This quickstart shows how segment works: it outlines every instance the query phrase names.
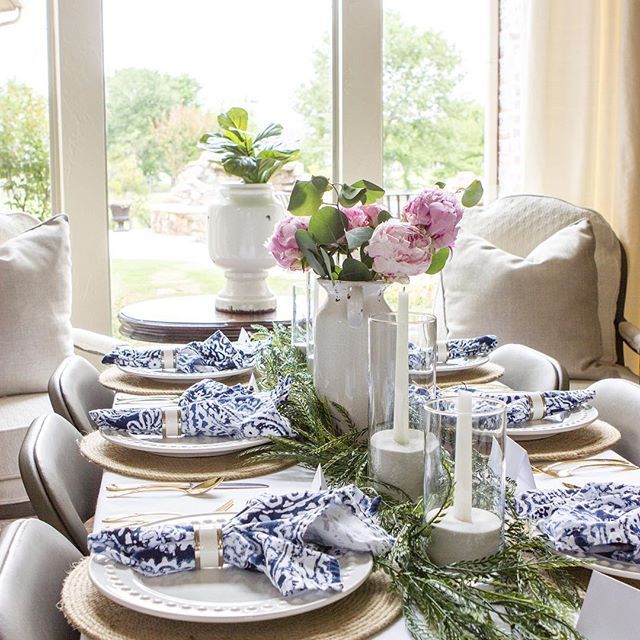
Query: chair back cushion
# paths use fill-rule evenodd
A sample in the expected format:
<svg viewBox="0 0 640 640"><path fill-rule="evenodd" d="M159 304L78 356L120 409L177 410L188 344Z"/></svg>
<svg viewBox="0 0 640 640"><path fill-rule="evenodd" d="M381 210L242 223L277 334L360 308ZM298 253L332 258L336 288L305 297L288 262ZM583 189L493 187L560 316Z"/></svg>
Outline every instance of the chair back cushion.
<svg viewBox="0 0 640 640"><path fill-rule="evenodd" d="M592 294L597 299L601 336L602 351L600 361L607 364L614 364L618 359L616 344L616 315L621 281L622 255L620 242L607 221L596 211L575 206L565 201L556 198L534 195L515 195L499 199L484 209L477 208L466 212L462 222L463 230L486 239L501 249L517 256L525 257L538 245L556 232L581 219L590 220L595 240L595 260L597 272L597 291Z"/></svg>
<svg viewBox="0 0 640 640"><path fill-rule="evenodd" d="M62 536L48 525L36 519L14 521L4 530L0 539L0 639L5 640L77 640L81 635L69 626L62 613L57 607L64 578L73 563L81 560L81 553Z"/></svg>
<svg viewBox="0 0 640 640"><path fill-rule="evenodd" d="M48 380L59 363L73 352L71 321L71 267L69 230L66 216L57 216L9 238L0 245L0 396L29 393L46 392ZM0 214L0 229L16 229L14 214Z"/></svg>
<svg viewBox="0 0 640 640"><path fill-rule="evenodd" d="M82 437L72 425L59 415L51 414L36 419L30 427L20 452L19 463L23 482L37 516L58 530L75 544L83 553L87 553L87 533L84 523L94 514L102 475L101 469L84 459L80 452L78 440Z"/></svg>
<svg viewBox="0 0 640 640"><path fill-rule="evenodd" d="M442 272L443 295L446 324L450 337L465 337L490 333L496 334L502 343L520 343L549 355L565 366L570 376L595 379L611 375L612 366L602 362L602 348L597 295L597 272L594 257L595 241L590 221L584 219L557 232L538 245L524 258L514 255L475 235L464 233L459 237L453 259Z"/></svg>
<svg viewBox="0 0 640 640"><path fill-rule="evenodd" d="M86 434L94 431L96 427L90 418L88 412L92 410L110 408L113 404L114 392L103 386L99 381L99 372L86 360L82 357L74 355L64 360L58 367L49 381L49 397L55 412L73 424L80 433Z"/></svg>

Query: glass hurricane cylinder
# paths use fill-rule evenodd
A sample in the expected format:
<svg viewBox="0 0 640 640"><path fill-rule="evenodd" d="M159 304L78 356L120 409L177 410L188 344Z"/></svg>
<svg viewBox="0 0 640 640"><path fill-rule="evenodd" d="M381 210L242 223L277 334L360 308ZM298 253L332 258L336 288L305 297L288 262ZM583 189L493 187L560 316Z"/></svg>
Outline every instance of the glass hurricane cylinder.
<svg viewBox="0 0 640 640"><path fill-rule="evenodd" d="M444 565L459 561L479 559L495 553L502 549L505 502L505 471L504 454L506 415L506 406L503 402L464 392L466 400L459 394L452 393L427 401L422 408L425 436L424 512L426 521L432 523L427 552L435 564Z"/></svg>
<svg viewBox="0 0 640 640"><path fill-rule="evenodd" d="M433 392L435 386L436 344L436 319L433 315L408 313L407 327L400 330L400 336L408 335L408 345L398 345L399 321L403 321L395 312L373 316L369 322L369 473L381 491L416 500L422 496L424 471L424 441L423 422L420 407L424 397L408 392L411 384Z"/></svg>
<svg viewBox="0 0 640 640"><path fill-rule="evenodd" d="M309 279L304 283L297 283L292 285L292 310L291 337L292 345L305 353L308 353L309 347L309 340L311 309L310 311L311 299L309 288Z"/></svg>

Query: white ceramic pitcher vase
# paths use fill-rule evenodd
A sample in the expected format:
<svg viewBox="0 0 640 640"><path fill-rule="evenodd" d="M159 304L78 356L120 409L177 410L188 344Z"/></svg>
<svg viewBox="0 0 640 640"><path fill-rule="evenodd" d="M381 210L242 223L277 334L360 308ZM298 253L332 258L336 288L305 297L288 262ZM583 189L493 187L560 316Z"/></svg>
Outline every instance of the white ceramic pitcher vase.
<svg viewBox="0 0 640 640"><path fill-rule="evenodd" d="M368 320L373 315L390 312L390 308L384 298L384 292L388 285L382 282L334 282L324 279L317 280L327 292L327 297L317 314L314 331L314 384L320 397L339 404L346 409L357 428L366 428L368 424Z"/></svg>

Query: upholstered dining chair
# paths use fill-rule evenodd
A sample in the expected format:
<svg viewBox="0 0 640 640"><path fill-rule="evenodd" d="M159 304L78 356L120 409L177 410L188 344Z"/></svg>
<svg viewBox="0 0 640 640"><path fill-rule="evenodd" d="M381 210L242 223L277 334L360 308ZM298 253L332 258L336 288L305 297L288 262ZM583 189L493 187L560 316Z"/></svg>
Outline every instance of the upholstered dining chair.
<svg viewBox="0 0 640 640"><path fill-rule="evenodd" d="M615 379L605 379L594 383L588 388L597 391L592 403L598 410L600 418L616 427L620 431L622 438L615 448L617 452L635 464L640 466L640 385L627 380Z"/></svg>
<svg viewBox="0 0 640 640"><path fill-rule="evenodd" d="M499 317L504 333L502 340L528 345L557 358L550 344L557 343L559 333L551 330L533 340L531 334L543 309L548 316L557 317L556 329L562 328L571 349L591 365L584 370L590 375L580 376L574 373L570 362L561 362L569 371L572 386L584 388L594 380L609 377L619 377L637 381L638 377L623 366L623 344L640 353L640 329L623 318L627 276L625 256L621 243L610 225L598 212L576 206L560 199L537 195L515 195L501 198L486 207L477 207L466 211L461 224L460 244L472 248L470 253L459 248L441 275L441 285L436 299L435 310L440 326L447 328L449 337L453 338L499 331L492 326L478 327L473 324L496 325L492 318ZM514 265L511 282L532 284L532 278L526 281L521 276L521 267L526 263L527 257L555 235L584 219L588 221L594 247L595 277L587 281L586 271L576 266L577 271L562 273L565 294L575 287L593 287L584 298L593 306L594 322L585 320L586 314L580 315L581 309L575 309L573 321L562 314L560 301L557 297L545 295L548 270L535 281L535 291L523 292L526 308L513 308L511 298L504 299L509 265ZM572 325L576 318L587 328L581 333L589 333L589 325L594 327L591 344L585 345ZM474 261L473 267L481 280L469 279L469 261ZM465 302L471 302L484 313L481 320ZM499 275L492 275L495 264L504 265ZM543 263L550 270L554 259L553 255ZM494 281L502 290L487 291ZM530 263L536 265L540 253ZM484 288L474 288L479 281Z"/></svg>
<svg viewBox="0 0 640 640"><path fill-rule="evenodd" d="M50 526L36 519L23 519L11 523L0 535L0 640L77 640L80 636L79 632L69 626L60 610L57 608L63 581L72 564L81 559L81 554L72 544Z"/></svg>
<svg viewBox="0 0 640 640"><path fill-rule="evenodd" d="M514 390L527 391L563 390L569 388L569 380L566 370L557 360L526 346L517 344L506 344L496 349L490 356L491 361L504 367L505 373L499 380Z"/></svg>
<svg viewBox="0 0 640 640"><path fill-rule="evenodd" d="M109 408L113 405L114 392L101 385L98 379L99 373L88 361L81 357L75 355L67 358L61 363L53 374L48 385L49 398L54 411L75 426L80 433L85 434L95 431L95 426L89 418L88 411L98 409Z"/></svg>
<svg viewBox="0 0 640 640"><path fill-rule="evenodd" d="M102 474L101 469L84 459L79 450L78 442L82 436L73 425L57 414L51 414L36 419L30 427L20 452L19 463L23 482L37 516L52 526L65 536L83 553L87 553L87 530L84 524L94 515Z"/></svg>

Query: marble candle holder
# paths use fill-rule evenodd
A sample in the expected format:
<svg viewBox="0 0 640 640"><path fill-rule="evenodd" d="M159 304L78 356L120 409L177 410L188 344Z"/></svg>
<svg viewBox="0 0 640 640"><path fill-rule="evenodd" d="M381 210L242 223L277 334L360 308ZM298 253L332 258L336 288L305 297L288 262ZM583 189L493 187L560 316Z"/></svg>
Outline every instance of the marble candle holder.
<svg viewBox="0 0 640 640"><path fill-rule="evenodd" d="M502 540L502 520L492 512L477 508L472 508L471 521L467 522L462 521L455 517L452 509L447 509L437 523L432 525L428 549L428 555L434 563L439 566L447 565L455 562L477 560L496 553L501 548ZM437 510L433 510L426 515L428 520L433 519L437 514Z"/></svg>
<svg viewBox="0 0 640 640"><path fill-rule="evenodd" d="M371 473L377 480L397 487L413 500L417 500L422 496L424 476L424 432L414 429L408 429L408 441L405 445L395 441L393 429L386 429L378 431L372 435L369 446Z"/></svg>

